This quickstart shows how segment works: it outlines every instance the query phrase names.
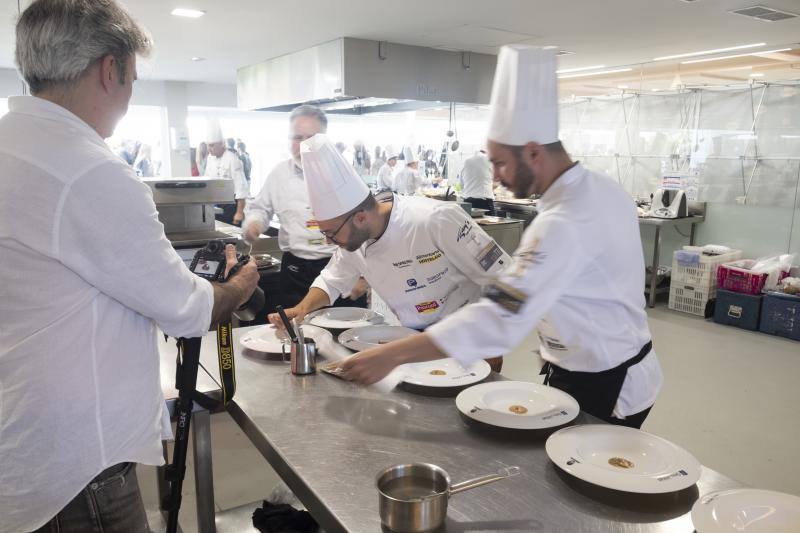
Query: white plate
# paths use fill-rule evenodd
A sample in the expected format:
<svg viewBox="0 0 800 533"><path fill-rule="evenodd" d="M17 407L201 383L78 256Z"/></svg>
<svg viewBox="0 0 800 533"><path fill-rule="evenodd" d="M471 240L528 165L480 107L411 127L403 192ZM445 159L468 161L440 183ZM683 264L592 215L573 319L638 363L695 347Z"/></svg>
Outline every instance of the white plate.
<svg viewBox="0 0 800 533"><path fill-rule="evenodd" d="M800 497L783 493L754 489L735 489L712 493L699 498L692 508L691 514L692 522L698 533L795 533L800 532Z"/></svg>
<svg viewBox="0 0 800 533"><path fill-rule="evenodd" d="M417 330L401 326L385 325L375 325L353 328L342 332L339 336L339 342L343 345L353 350L359 351L364 350L399 339L418 334Z"/></svg>
<svg viewBox="0 0 800 533"><path fill-rule="evenodd" d="M367 309L352 307L338 307L334 308L328 308L315 311L306 315L304 322L310 324L320 327L334 329L349 329L353 328L379 324L384 323L384 317L378 313Z"/></svg>
<svg viewBox="0 0 800 533"><path fill-rule="evenodd" d="M686 450L660 437L633 428L603 424L568 427L558 431L549 437L546 443L546 451L551 460L559 467L577 478L599 486L622 491L647 494L667 493L682 490L695 484L701 475L701 466L697 459ZM609 462L621 459L629 462L629 467L615 466Z"/></svg>
<svg viewBox="0 0 800 533"><path fill-rule="evenodd" d="M465 415L477 421L494 426L513 429L543 429L562 425L574 419L581 412L577 401L568 394L558 389L535 383L515 381L500 381L480 384L463 391L456 397L456 407ZM515 411L510 410L514 407Z"/></svg>
<svg viewBox="0 0 800 533"><path fill-rule="evenodd" d="M412 385L437 388L462 387L477 383L488 377L491 372L491 367L486 361L480 360L465 369L456 359L448 358L418 363L405 364L402 369L403 381Z"/></svg>
<svg viewBox="0 0 800 533"><path fill-rule="evenodd" d="M239 340L240 344L246 348L259 352L274 353L280 354L282 344L286 344L288 355L289 341L288 334L282 330L278 330L274 325L266 325L249 331ZM305 336L313 339L319 344L328 340L332 341L332 335L325 329L307 324L303 326L303 332Z"/></svg>

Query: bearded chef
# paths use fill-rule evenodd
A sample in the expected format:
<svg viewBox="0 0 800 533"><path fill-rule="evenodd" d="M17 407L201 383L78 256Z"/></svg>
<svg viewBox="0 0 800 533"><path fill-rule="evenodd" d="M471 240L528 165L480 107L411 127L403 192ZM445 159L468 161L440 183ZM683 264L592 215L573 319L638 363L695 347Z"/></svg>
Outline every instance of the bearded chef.
<svg viewBox="0 0 800 533"><path fill-rule="evenodd" d="M245 202L249 195L249 185L246 179L242 163L236 153L228 150L219 123L212 119L208 125L206 138L209 154L206 165L205 176L228 179L232 179L234 183L234 205L227 204L222 206L224 212L216 219L229 224L240 225L244 217Z"/></svg>
<svg viewBox="0 0 800 533"><path fill-rule="evenodd" d="M627 193L612 178L593 172L572 161L558 140L556 57L554 51L524 46L507 46L500 51L493 88L487 149L496 177L520 199L539 193L538 215L525 232L510 268L485 286L482 300L463 308L427 329L423 334L361 352L342 364L345 377L367 385L378 381L400 364L452 356L466 366L487 353L509 353L535 328L539 336L545 383L572 394L584 411L613 424L640 428L654 403L662 382L661 368L652 347L643 294L645 269L635 206Z"/></svg>
<svg viewBox="0 0 800 533"><path fill-rule="evenodd" d="M395 167L397 163L398 155L391 146L387 146L385 153L386 155L386 161L379 169L377 177L377 191L380 192L390 191L394 189L393 174Z"/></svg>
<svg viewBox="0 0 800 533"><path fill-rule="evenodd" d="M402 195L414 195L419 188L423 186L424 182L423 178L419 175L418 168L418 160L411 147L406 146L403 151L405 166L394 176L394 185L393 190Z"/></svg>
<svg viewBox="0 0 800 533"><path fill-rule="evenodd" d="M510 264L511 258L459 206L422 197L403 197L387 193L374 197L364 183L322 133L302 143L301 156L312 211L324 236L338 247L330 261L313 283L307 295L296 307L286 310L287 316L301 318L312 311L327 306L342 294L347 294L361 275L388 305L404 326L421 330L479 298L481 283L488 282ZM269 320L278 327L283 327L279 317L273 314Z"/></svg>

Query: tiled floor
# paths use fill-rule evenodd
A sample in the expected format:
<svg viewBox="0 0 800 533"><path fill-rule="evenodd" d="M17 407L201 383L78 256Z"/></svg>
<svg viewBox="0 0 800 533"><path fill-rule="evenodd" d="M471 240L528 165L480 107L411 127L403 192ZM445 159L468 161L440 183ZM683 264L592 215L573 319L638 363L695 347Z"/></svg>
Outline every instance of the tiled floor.
<svg viewBox="0 0 800 533"><path fill-rule="evenodd" d="M664 371L665 383L660 396L643 429L674 441L694 453L703 464L751 486L800 494L800 416L797 411L800 406L800 343L719 325L698 318L669 311L663 304L649 312L654 343ZM218 511L267 498L279 479L228 415L212 415L212 432L215 492ZM535 341L531 339L506 358L503 374L513 379L539 380ZM180 518L183 530L188 533L196 531L194 489L190 466L184 486L184 503ZM157 509L154 468L139 466L140 482L148 509Z"/></svg>

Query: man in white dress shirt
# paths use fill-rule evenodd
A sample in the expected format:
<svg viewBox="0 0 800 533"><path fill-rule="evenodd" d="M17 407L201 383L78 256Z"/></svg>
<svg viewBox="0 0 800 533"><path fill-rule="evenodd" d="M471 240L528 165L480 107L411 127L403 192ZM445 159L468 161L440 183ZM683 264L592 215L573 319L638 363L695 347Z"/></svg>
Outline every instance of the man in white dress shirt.
<svg viewBox="0 0 800 533"><path fill-rule="evenodd" d="M546 383L570 393L579 403L582 410L611 423L641 428L661 387L662 376L647 323L644 295L644 266L636 209L629 195L611 178L589 171L571 160L558 139L556 60L554 51L515 45L501 48L492 93L488 151L497 178L519 198L541 193L538 215L524 233L511 267L484 289L484 298L429 327L424 334L361 352L343 365L346 377L362 383L376 383L398 364L451 356L467 364L487 353L508 353L534 329L538 332Z"/></svg>
<svg viewBox="0 0 800 533"><path fill-rule="evenodd" d="M121 7L111 0L36 0L22 14L16 26L16 61L33 95L9 98L9 113L0 120L0 311L3 326L0 331L0 531L142 533L149 531L133 463L163 464L162 437L170 434L160 382L157 328L173 336L199 336L250 296L259 276L253 262L224 284L212 284L192 274L165 236L148 187L103 143L126 112L136 74L136 54L146 54L151 46L147 35ZM236 258L233 246L226 252Z"/></svg>

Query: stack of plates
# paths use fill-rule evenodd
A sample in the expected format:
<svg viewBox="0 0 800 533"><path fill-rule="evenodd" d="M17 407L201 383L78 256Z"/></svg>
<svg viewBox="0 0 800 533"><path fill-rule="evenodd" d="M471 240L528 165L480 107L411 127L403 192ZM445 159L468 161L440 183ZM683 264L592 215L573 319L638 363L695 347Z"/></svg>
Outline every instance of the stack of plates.
<svg viewBox="0 0 800 533"><path fill-rule="evenodd" d="M465 417L483 424L502 428L522 430L536 430L560 426L573 420L581 411L576 400L561 390L535 383L512 381L498 381L474 386L461 392L456 399L456 406Z"/></svg>
<svg viewBox="0 0 800 533"><path fill-rule="evenodd" d="M701 476L701 466L697 459L684 449L660 437L632 428L604 424L574 426L563 429L550 436L546 443L546 451L551 460L560 468L579 479L605 488L641 494L655 494L673 492L685 489L695 484Z"/></svg>
<svg viewBox="0 0 800 533"><path fill-rule="evenodd" d="M349 329L340 334L338 338L340 344L355 351L360 351L375 347L392 341L397 340L420 333L413 329L401 326L383 325L375 325L373 326L366 326Z"/></svg>
<svg viewBox="0 0 800 533"><path fill-rule="evenodd" d="M244 347L259 352L278 354L282 353L282 345L285 345L287 354L289 353L289 347L290 341L287 333L282 330L278 330L274 325L266 325L249 331L240 340L240 344ZM318 345L324 343L333 341L331 333L322 328L310 325L303 325L303 332L306 337L314 339Z"/></svg>
<svg viewBox="0 0 800 533"><path fill-rule="evenodd" d="M305 323L328 329L340 329L344 330L354 328L380 324L384 323L384 317L380 314L370 310L356 307L337 307L323 309L307 314L304 320Z"/></svg>
<svg viewBox="0 0 800 533"><path fill-rule="evenodd" d="M777 492L753 489L735 489L713 493L702 497L694 504L691 513L692 522L698 533L800 533L800 498L796 496Z"/></svg>

